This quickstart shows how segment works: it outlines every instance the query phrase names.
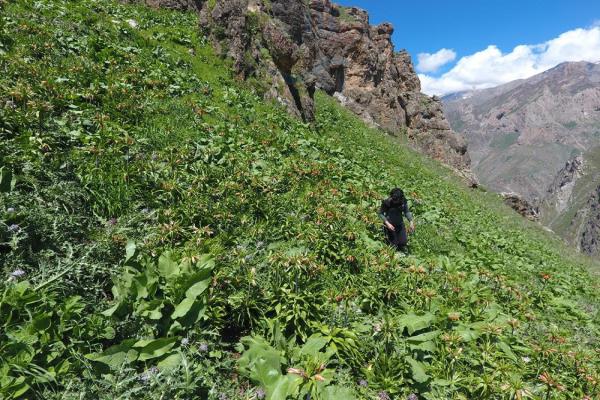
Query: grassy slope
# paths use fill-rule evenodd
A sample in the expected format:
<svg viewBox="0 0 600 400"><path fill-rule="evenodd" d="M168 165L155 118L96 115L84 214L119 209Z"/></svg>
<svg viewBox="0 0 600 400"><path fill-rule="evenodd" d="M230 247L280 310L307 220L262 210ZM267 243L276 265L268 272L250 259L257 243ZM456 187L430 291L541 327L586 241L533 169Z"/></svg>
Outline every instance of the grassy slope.
<svg viewBox="0 0 600 400"><path fill-rule="evenodd" d="M247 87L231 78L226 63L216 58L197 32L195 16L89 0L77 1L2 2L0 33L0 166L4 167L0 188L0 261L4 275L21 268L28 276L3 282L0 319L0 394L47 398L153 398L160 392L167 398L255 398L257 381L233 373L242 335L267 333L266 321L278 319L286 335L296 335L298 345L314 332L329 336L339 351L327 360L333 383L350 388L358 398L376 398L382 390L400 398L413 391L429 398L507 398L526 392L537 398L576 398L597 395L598 337L598 283L585 270L583 264L555 241L505 208L496 196L467 190L443 168L364 125L325 96L318 95L318 122L314 128L301 124L275 105L265 104ZM209 289L194 303L206 310L190 323L171 314L187 287L163 272L141 276L167 248L184 270L206 252L216 260ZM375 210L391 186L403 186L410 195L419 230L411 239L411 256L402 258L383 245ZM310 362L285 349L282 367L310 368ZM98 362L82 357L124 342ZM126 338L155 338L170 336L174 341L129 344ZM113 305L114 295L122 306L114 319L99 314ZM138 243L131 262L123 259L127 241ZM160 299L159 318L146 312L153 299ZM304 390L319 387L313 375L303 383ZM121 279L121 290L111 292L110 277ZM538 376L548 373L558 384L549 386ZM134 293L121 295L128 281ZM406 339L425 332L427 339ZM13 189L8 171L17 176ZM355 384L367 377L367 388Z"/></svg>

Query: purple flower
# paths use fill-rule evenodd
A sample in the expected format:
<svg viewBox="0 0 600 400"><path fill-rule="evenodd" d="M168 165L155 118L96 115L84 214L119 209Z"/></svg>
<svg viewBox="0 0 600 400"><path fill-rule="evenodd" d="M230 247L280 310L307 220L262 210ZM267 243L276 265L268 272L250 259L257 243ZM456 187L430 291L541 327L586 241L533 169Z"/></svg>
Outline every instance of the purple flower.
<svg viewBox="0 0 600 400"><path fill-rule="evenodd" d="M12 272L11 271L10 277L15 280L23 277L27 274L26 273L24 270L20 269L17 269Z"/></svg>
<svg viewBox="0 0 600 400"><path fill-rule="evenodd" d="M183 338L181 341L181 345L185 346L189 345L190 341L189 338Z"/></svg>
<svg viewBox="0 0 600 400"><path fill-rule="evenodd" d="M113 218L115 217L112 218L107 221L109 222L107 222L109 226L113 226L117 224L117 218Z"/></svg>
<svg viewBox="0 0 600 400"><path fill-rule="evenodd" d="M388 393L384 391L382 391L378 393L378 399L381 400L391 400L391 399Z"/></svg>
<svg viewBox="0 0 600 400"><path fill-rule="evenodd" d="M138 379L143 382L145 383L149 381L153 375L156 375L159 371L158 367L154 366L152 367L141 374L140 375Z"/></svg>
<svg viewBox="0 0 600 400"><path fill-rule="evenodd" d="M266 395L265 391L261 388L259 388L256 392L256 398L259 399L264 399Z"/></svg>
<svg viewBox="0 0 600 400"><path fill-rule="evenodd" d="M407 398L407 400L419 400L417 395L415 393L411 393Z"/></svg>
<svg viewBox="0 0 600 400"><path fill-rule="evenodd" d="M199 347L199 351L203 353L208 351L208 345L205 343L201 343Z"/></svg>
<svg viewBox="0 0 600 400"><path fill-rule="evenodd" d="M17 224L11 224L8 228L9 231L12 232L18 232L20 230L20 226Z"/></svg>
<svg viewBox="0 0 600 400"><path fill-rule="evenodd" d="M358 381L358 385L362 387L367 387L368 385L368 381L364 379L362 379Z"/></svg>

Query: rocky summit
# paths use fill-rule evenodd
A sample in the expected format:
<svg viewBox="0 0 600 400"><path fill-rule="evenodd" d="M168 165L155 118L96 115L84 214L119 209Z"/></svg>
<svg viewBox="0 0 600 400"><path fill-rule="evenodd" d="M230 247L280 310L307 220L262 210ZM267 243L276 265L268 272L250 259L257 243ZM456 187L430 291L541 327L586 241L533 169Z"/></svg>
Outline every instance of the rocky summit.
<svg viewBox="0 0 600 400"><path fill-rule="evenodd" d="M326 0L301 1L297 0L219 0L215 1L183 0L146 0L147 4L157 7L197 10L200 14L201 29L209 36L219 52L233 59L234 69L242 79L254 78L267 86L262 87L264 97L277 100L287 106L289 111L307 121L313 121L315 113L314 93L319 89L336 98L345 106L372 126L381 128L392 134L404 134L418 150L452 167L458 172L472 180L466 142L463 136L452 131L444 115L440 99L423 94L409 54L404 51L396 52L391 39L393 28L390 24L370 25L368 12L354 7L343 7Z"/></svg>

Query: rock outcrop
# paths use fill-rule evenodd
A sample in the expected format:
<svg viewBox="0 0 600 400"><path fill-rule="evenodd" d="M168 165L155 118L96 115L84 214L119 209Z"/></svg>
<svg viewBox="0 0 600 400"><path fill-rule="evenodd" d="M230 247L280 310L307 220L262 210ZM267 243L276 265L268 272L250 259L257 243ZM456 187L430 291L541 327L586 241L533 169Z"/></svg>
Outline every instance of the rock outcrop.
<svg viewBox="0 0 600 400"><path fill-rule="evenodd" d="M592 256L600 256L600 186L598 186L590 198L587 205L588 207L587 223L585 224L580 243L581 251Z"/></svg>
<svg viewBox="0 0 600 400"><path fill-rule="evenodd" d="M570 160L568 160L564 168L560 170L552 183L547 190L548 203L550 201L558 213L564 212L568 205L573 194L573 190L578 179L583 173L584 160L582 156L578 156Z"/></svg>
<svg viewBox="0 0 600 400"><path fill-rule="evenodd" d="M314 94L317 88L339 99L345 106L371 125L379 127L393 134L406 134L414 146L424 153L449 165L473 181L465 138L451 130L444 116L440 100L420 93L420 83L408 54L404 51L396 52L391 40L393 27L389 24L370 26L368 13L360 9L343 7L326 0L146 0L148 5L199 10L201 29L211 38L219 52L233 58L235 71L241 78L258 77L257 81L269 83L263 90L265 97L280 101L294 114L308 121L313 121L315 116Z"/></svg>
<svg viewBox="0 0 600 400"><path fill-rule="evenodd" d="M539 207L532 204L526 200L520 195L515 193L508 193L504 192L506 193L501 193L505 203L512 208L517 212L523 216L531 220L536 221L539 219Z"/></svg>
<svg viewBox="0 0 600 400"><path fill-rule="evenodd" d="M541 222L563 237L567 241L584 253L593 256L600 256L600 147L596 147L583 154L569 160L557 175L547 190L546 196L541 203Z"/></svg>

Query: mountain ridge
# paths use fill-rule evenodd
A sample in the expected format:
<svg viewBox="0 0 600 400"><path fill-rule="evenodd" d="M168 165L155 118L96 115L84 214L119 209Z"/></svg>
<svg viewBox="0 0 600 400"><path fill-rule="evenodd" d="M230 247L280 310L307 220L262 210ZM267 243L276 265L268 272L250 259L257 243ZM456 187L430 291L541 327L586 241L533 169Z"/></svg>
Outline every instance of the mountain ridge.
<svg viewBox="0 0 600 400"><path fill-rule="evenodd" d="M560 219L558 213L567 212L570 195L565 192L553 192L562 186L552 183L560 177L563 169L574 163L578 156L590 157L588 150L600 144L600 64L582 61L562 63L550 69L527 79L522 79L492 88L452 94L444 98L446 115L454 129L467 135L474 172L483 184L498 192L515 192L536 207L545 203L564 203L564 209L557 207L542 207L541 220L579 248L583 232L575 228L566 229L564 220L560 228L551 221ZM594 218L589 223L593 225L587 232L596 232ZM590 253L591 246L583 246L587 254L596 254L596 250ZM579 219L579 224L587 225L587 221ZM562 201L559 196L567 196Z"/></svg>

